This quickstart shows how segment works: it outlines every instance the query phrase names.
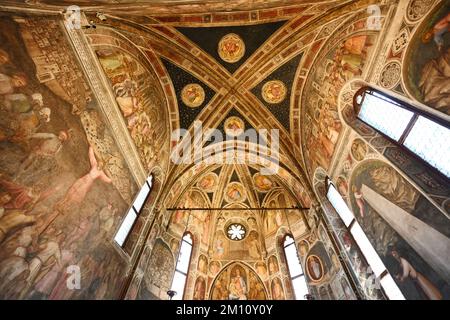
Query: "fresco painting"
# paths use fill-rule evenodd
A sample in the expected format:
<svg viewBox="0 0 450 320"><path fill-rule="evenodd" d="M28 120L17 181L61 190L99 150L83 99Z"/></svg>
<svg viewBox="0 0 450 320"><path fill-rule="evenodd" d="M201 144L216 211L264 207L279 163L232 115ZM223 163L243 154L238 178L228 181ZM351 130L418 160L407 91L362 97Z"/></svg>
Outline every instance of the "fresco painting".
<svg viewBox="0 0 450 320"><path fill-rule="evenodd" d="M408 88L416 99L437 110L446 114L450 114L450 93L448 89L450 84L450 5L444 1L441 5L436 8L423 22L419 27L409 45L406 57L406 77L405 81Z"/></svg>
<svg viewBox="0 0 450 320"><path fill-rule="evenodd" d="M0 239L0 299L167 299L184 233L192 234L192 254L183 298L195 300L280 300L296 298L280 240L292 233L309 291L316 299L384 299L380 290L367 287L372 273L349 231L333 219L331 204L317 195L326 194L325 177L330 176L406 299L450 300L450 255L450 225L445 211L450 204L445 180L434 179L431 171L417 168L372 129L358 123L352 128L339 117L354 121L349 93L361 82L397 92L415 105L416 100L448 116L450 100L450 4L437 0L428 8L417 11L420 1L410 1L400 6L394 1L382 3L383 29L369 31L365 9L352 12L343 3L327 23L303 36L298 33L298 24L287 22L260 37L268 41L259 43L243 31L265 26L264 18L256 14L258 23L241 25L240 18L223 13L225 19L211 29L211 50L191 39L192 34L181 27L168 33L164 26L138 27L145 19L132 14L126 23L110 16L95 27L72 33L62 30L61 16L46 16L42 11L33 18L33 6L42 6L42 1L27 1L27 14L19 8L0 14ZM265 176L257 165L203 163L175 168L169 161L170 131L199 119L233 137L238 137L247 129L282 125L283 131L280 152L283 160L276 176ZM163 173L158 181L163 191L147 202L137 226L122 249L114 241L114 235L137 192L136 173L127 165L135 154L124 157L123 138L135 146L136 158L149 173L156 167ZM306 57L285 76L275 72L299 53ZM81 288L73 290L68 287L69 269L74 267L81 272ZM90 63L97 69L101 84L82 74ZM308 13L322 15L328 4L312 5ZM228 232L233 225L241 225L242 237L232 238ZM115 123L126 125L125 138L115 134ZM202 23L216 23L216 15L203 14ZM155 217L151 230L144 229L147 217ZM257 214L254 208L262 207L281 208ZM277 14L292 19L289 10L278 9ZM209 32L207 25L199 29L196 21L189 29ZM298 39L301 46L285 43L286 38ZM168 210L172 207L203 208L198 210ZM108 95L109 107L95 87ZM93 55L86 59L84 49L92 49ZM250 90L259 86L259 100ZM263 110L252 110L261 101ZM303 205L304 211L290 208ZM77 33L84 40L77 44ZM391 21L395 15L403 21ZM271 48L279 50L274 57ZM405 13L394 11L404 7ZM358 8L358 1L349 8Z"/></svg>
<svg viewBox="0 0 450 320"><path fill-rule="evenodd" d="M112 246L111 239L137 188L104 120L96 101L86 81L57 20L52 17L37 19L17 16L13 19L2 16L0 34L0 230L0 298L5 299L109 299L118 297L120 284L127 264ZM76 266L81 272L81 290L69 290L67 284L68 274L65 270L70 266Z"/></svg>
<svg viewBox="0 0 450 320"><path fill-rule="evenodd" d="M152 248L150 257L148 257L146 270L144 272L144 276L136 299L145 300L149 300L160 299L167 296L167 292L170 288L175 267L175 263L171 250L159 237Z"/></svg>
<svg viewBox="0 0 450 320"><path fill-rule="evenodd" d="M238 263L232 263L223 269L214 281L211 291L211 298L214 300L263 300L267 299L266 293L264 285L259 277L251 268L246 265Z"/></svg>
<svg viewBox="0 0 450 320"><path fill-rule="evenodd" d="M365 34L363 35L354 35L342 41L333 49L321 59L311 76L307 85L311 92L306 99L304 107L305 108L304 143L308 157L310 172L313 173L316 167L320 166L325 169L329 168L330 163L335 151L335 146L342 130L342 124L339 118L337 107L338 104L337 99L338 93L345 83L355 77L361 76L367 60L370 55L376 40L376 35Z"/></svg>
<svg viewBox="0 0 450 320"><path fill-rule="evenodd" d="M450 225L448 219L394 169L380 160L367 161L353 171L350 185L354 193L350 196L352 208L358 221L396 281L406 298L411 299L441 299L449 296L449 289L447 281L449 272L447 251L449 246Z"/></svg>
<svg viewBox="0 0 450 320"><path fill-rule="evenodd" d="M118 106L126 122L127 127L140 155L142 161L149 169L156 164L163 167L167 161L168 153L168 128L166 124L167 119L166 102L158 81L151 68L145 66L130 52L110 46L98 45L93 41L93 46L104 71L110 82Z"/></svg>

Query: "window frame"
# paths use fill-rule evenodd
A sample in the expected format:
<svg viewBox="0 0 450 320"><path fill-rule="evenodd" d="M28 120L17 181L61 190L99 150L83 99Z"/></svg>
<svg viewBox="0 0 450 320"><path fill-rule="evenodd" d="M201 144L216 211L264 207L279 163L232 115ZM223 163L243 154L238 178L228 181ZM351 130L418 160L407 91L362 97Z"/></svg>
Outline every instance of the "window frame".
<svg viewBox="0 0 450 320"><path fill-rule="evenodd" d="M141 188L136 194L136 195L133 200L131 207L127 210L125 215L120 224L119 227L114 235L114 241L121 249L125 248L130 237L133 232L133 228L134 229L143 209L144 209L145 205L149 198L153 188L153 182L154 178L153 174L150 174L148 178L146 179L144 184ZM132 209L136 216L136 217L131 225L131 226L122 244L120 244L116 241L116 237L124 222L128 214ZM142 189L145 185L147 186L149 190L145 197L144 201L142 203L140 210L136 210L135 203Z"/></svg>
<svg viewBox="0 0 450 320"><path fill-rule="evenodd" d="M189 231L186 231L181 238L180 245L177 257L173 275L171 283L170 290L172 290L174 277L177 272L185 276L185 282L183 288L183 292L180 301L184 299L188 280L188 276L190 273L192 258L194 247L194 243L195 243L193 234ZM186 274L183 272L177 269L179 257L181 252L182 243L183 241L192 247L191 248L189 258L187 271ZM183 239L189 234L192 240L192 244Z"/></svg>
<svg viewBox="0 0 450 320"><path fill-rule="evenodd" d="M298 249L296 244L295 239L292 234L288 233L287 233L281 238L281 242L280 242L286 264L286 267L288 272L293 294L295 298L295 300L308 300L304 297L301 297L304 299L298 299L295 293L295 290L293 284L293 280L303 277L307 288L307 293L303 296L310 294L311 294L309 288L308 283L306 280L306 275L299 256ZM290 269L286 253L286 247L293 245L297 253L298 262L302 271L302 273L293 277ZM285 245L284 244L286 240L287 236L288 237L292 238L293 242L291 244Z"/></svg>
<svg viewBox="0 0 450 320"><path fill-rule="evenodd" d="M378 89L368 86L364 86L357 90L353 97L353 112L354 110L356 120L361 122L373 130L398 147L410 157L424 165L427 170L431 170L433 173L450 180L450 177L449 177L417 154L404 145L404 143L420 116L421 116L442 126L450 130L450 123L435 115L422 110L403 100L388 94ZM379 130L360 118L359 115L361 109L361 105L363 104L366 92L371 93L375 93L382 96L378 98L388 101L390 103L394 102L397 107L404 109L413 113L413 115L398 141L392 138L383 132ZM362 95L362 100L358 104L357 98Z"/></svg>
<svg viewBox="0 0 450 320"><path fill-rule="evenodd" d="M345 200L339 192L332 180L328 176L325 178L326 190L326 198L330 203L330 204L336 212L339 218L348 232L353 241L356 245L358 247L358 251L362 254L362 258L364 258L365 262L372 268L363 250L354 237L352 231L353 226L357 223L367 238L366 233L357 220L355 215L352 210L348 208L353 215L353 219L351 221L347 226L344 222L341 216L329 199L328 196L329 188L333 187L335 191L339 194L344 202L348 206ZM389 272L385 264L381 259L380 255L376 251L369 239L367 239L383 265L384 269L377 278L380 284L380 288L387 300L391 300L389 296L380 281L389 274L393 280L394 278ZM394 282L397 288L402 295L404 300L406 300L403 293L397 284L394 279Z"/></svg>
<svg viewBox="0 0 450 320"><path fill-rule="evenodd" d="M227 225L225 229L226 231L226 235L228 239L229 240L237 242L242 241L248 236L247 229L242 223L236 222L232 222ZM244 232L243 236L239 240L238 236L235 240L231 237L229 232L231 227L233 226L240 226L242 231Z"/></svg>

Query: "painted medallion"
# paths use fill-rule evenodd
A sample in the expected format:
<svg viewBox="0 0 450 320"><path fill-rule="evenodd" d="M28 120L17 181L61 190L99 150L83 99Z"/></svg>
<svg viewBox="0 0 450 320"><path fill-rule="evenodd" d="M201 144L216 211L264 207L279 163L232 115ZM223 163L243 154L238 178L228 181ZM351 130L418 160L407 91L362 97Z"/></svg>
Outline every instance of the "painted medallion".
<svg viewBox="0 0 450 320"><path fill-rule="evenodd" d="M351 153L354 159L358 161L360 161L364 159L367 153L367 146L362 139L355 139L351 147Z"/></svg>
<svg viewBox="0 0 450 320"><path fill-rule="evenodd" d="M182 89L181 96L182 100L185 105L192 108L196 108L200 106L201 106L204 101L205 97L205 93L203 89L199 84L192 83L187 85Z"/></svg>
<svg viewBox="0 0 450 320"><path fill-rule="evenodd" d="M244 131L245 129L245 125L243 121L243 120L238 117L233 116L231 117L230 117L225 121L224 128L227 135L234 137L241 135Z"/></svg>
<svg viewBox="0 0 450 320"><path fill-rule="evenodd" d="M242 184L238 182L231 182L226 188L225 194L224 196L226 201L230 203L235 202L243 202L246 198L244 188Z"/></svg>
<svg viewBox="0 0 450 320"><path fill-rule="evenodd" d="M273 182L266 176L259 173L256 173L253 177L254 184L256 189L260 192L267 192L271 190L273 186Z"/></svg>
<svg viewBox="0 0 450 320"><path fill-rule="evenodd" d="M237 34L231 33L224 36L220 41L218 45L218 53L221 59L229 63L234 63L240 60L244 56L245 52L245 45L242 39Z"/></svg>
<svg viewBox="0 0 450 320"><path fill-rule="evenodd" d="M218 177L215 173L211 172L201 178L197 184L197 186L205 192L210 193L215 191L218 183Z"/></svg>
<svg viewBox="0 0 450 320"><path fill-rule="evenodd" d="M319 281L322 279L323 275L323 264L321 260L318 256L314 255L309 255L306 261L306 263L307 271L310 277L313 281Z"/></svg>
<svg viewBox="0 0 450 320"><path fill-rule="evenodd" d="M271 80L273 81L269 81L263 85L261 94L262 94L263 99L268 103L273 104L281 103L285 98L286 97L287 89L285 85L282 81L276 80Z"/></svg>

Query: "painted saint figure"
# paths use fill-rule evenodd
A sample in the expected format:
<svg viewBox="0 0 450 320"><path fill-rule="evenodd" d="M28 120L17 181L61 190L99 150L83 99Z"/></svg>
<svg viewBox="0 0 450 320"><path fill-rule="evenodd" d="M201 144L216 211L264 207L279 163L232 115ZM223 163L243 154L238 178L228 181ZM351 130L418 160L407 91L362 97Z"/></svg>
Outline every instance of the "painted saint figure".
<svg viewBox="0 0 450 320"><path fill-rule="evenodd" d="M279 270L278 262L277 261L275 256L271 256L268 262L270 275L272 275L278 272Z"/></svg>
<svg viewBox="0 0 450 320"><path fill-rule="evenodd" d="M307 260L308 272L311 278L316 281L319 280L322 276L322 266L320 261L318 257L313 255L311 256L309 256Z"/></svg>
<svg viewBox="0 0 450 320"><path fill-rule="evenodd" d="M214 188L217 184L217 176L213 173L211 173L206 175L199 181L198 185L201 189L207 192L210 192L214 191Z"/></svg>
<svg viewBox="0 0 450 320"><path fill-rule="evenodd" d="M264 263L265 262L259 262L257 263L256 264L256 270L258 274L262 279L266 279L268 275L267 273L267 269Z"/></svg>
<svg viewBox="0 0 450 320"><path fill-rule="evenodd" d="M229 189L228 190L227 194L231 200L237 200L241 198L242 196L241 192L237 186L233 186Z"/></svg>
<svg viewBox="0 0 450 320"><path fill-rule="evenodd" d="M402 257L394 246L388 246L388 253L399 263L399 267L398 272L395 276L396 279L401 282L405 281L405 279L410 278L415 282L417 287L426 295L428 299L433 300L441 300L442 296L440 292L427 278L417 271L414 268L406 259Z"/></svg>
<svg viewBox="0 0 450 320"><path fill-rule="evenodd" d="M244 122L238 117L232 116L227 119L224 124L225 131L228 136L230 136L235 137L240 135L244 132L245 126Z"/></svg>
<svg viewBox="0 0 450 320"><path fill-rule="evenodd" d="M219 271L220 269L220 264L216 261L214 261L210 263L209 270L211 274L211 275L215 276Z"/></svg>
<svg viewBox="0 0 450 320"><path fill-rule="evenodd" d="M429 31L424 34L422 40L426 43L433 39L437 46L439 51L443 50L444 42L443 35L450 30L450 13L449 13L435 24Z"/></svg>
<svg viewBox="0 0 450 320"><path fill-rule="evenodd" d="M245 45L242 39L236 34L231 33L226 35L219 41L218 48L218 53L221 58L225 61L229 63L233 63L239 61L245 53Z"/></svg>
<svg viewBox="0 0 450 320"><path fill-rule="evenodd" d="M450 13L435 24L433 28L424 35L422 40L426 43L433 39L438 49L439 56L427 62L421 72L421 77L418 85L423 96L423 99L425 103L441 111L448 113L450 112L450 48L445 48L444 38L443 37L445 33L449 32L450 28Z"/></svg>
<svg viewBox="0 0 450 320"><path fill-rule="evenodd" d="M236 268L235 271L235 275L231 278L229 288L229 299L232 300L247 300L247 287L245 282L240 273L240 269Z"/></svg>
<svg viewBox="0 0 450 320"><path fill-rule="evenodd" d="M60 131L57 135L50 133L35 133L29 138L34 139L38 139L41 141L37 147L33 151L24 161L21 165L19 169L19 173L28 168L33 162L37 157L55 157L61 150L63 146L69 138L69 133L66 131Z"/></svg>
<svg viewBox="0 0 450 320"><path fill-rule="evenodd" d="M92 146L89 146L89 158L91 166L90 170L87 174L75 181L73 185L69 188L63 201L64 205L78 204L82 202L94 184L95 180L99 179L104 182L109 184L113 181L105 174L103 170L100 170Z"/></svg>
<svg viewBox="0 0 450 320"><path fill-rule="evenodd" d="M275 278L272 283L272 296L273 300L284 300L284 294L282 286L280 279L276 278Z"/></svg>
<svg viewBox="0 0 450 320"><path fill-rule="evenodd" d="M273 184L271 180L265 176L264 175L256 174L254 177L254 181L256 188L258 188L259 191L267 192L268 191L272 188Z"/></svg>
<svg viewBox="0 0 450 320"><path fill-rule="evenodd" d="M359 213L362 218L364 217L364 199L363 195L361 191L357 190L356 185L355 187L353 184L352 189L355 199L356 203L359 209Z"/></svg>
<svg viewBox="0 0 450 320"><path fill-rule="evenodd" d="M202 273L206 274L207 268L207 258L203 255L201 255L198 262L198 271Z"/></svg>
<svg viewBox="0 0 450 320"><path fill-rule="evenodd" d="M216 240L215 245L215 257L219 258L219 259L223 257L225 253L224 243L223 239L220 239L220 238Z"/></svg>
<svg viewBox="0 0 450 320"><path fill-rule="evenodd" d="M201 106L201 105L204 101L205 97L205 93L203 89L200 85L193 83L186 85L182 90L181 94L183 103L187 105L188 107L195 108Z"/></svg>
<svg viewBox="0 0 450 320"><path fill-rule="evenodd" d="M249 236L249 238L248 251L251 258L255 259L259 259L261 255L260 252L260 246L257 233L253 232L251 232Z"/></svg>
<svg viewBox="0 0 450 320"><path fill-rule="evenodd" d="M204 300L205 298L205 290L206 290L205 286L205 281L202 277L198 277L200 278L197 278L194 290L193 300Z"/></svg>

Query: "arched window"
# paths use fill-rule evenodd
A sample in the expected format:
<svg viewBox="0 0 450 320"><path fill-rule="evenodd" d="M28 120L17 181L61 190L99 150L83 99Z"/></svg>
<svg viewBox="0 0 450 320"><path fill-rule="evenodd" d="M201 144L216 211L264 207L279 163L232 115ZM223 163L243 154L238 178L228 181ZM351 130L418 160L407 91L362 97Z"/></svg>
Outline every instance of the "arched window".
<svg viewBox="0 0 450 320"><path fill-rule="evenodd" d="M135 224L150 193L152 188L153 177L154 176L150 175L139 192L132 205L121 224L115 236L114 240L119 246L124 247L127 240Z"/></svg>
<svg viewBox="0 0 450 320"><path fill-rule="evenodd" d="M397 285L387 270L383 262L373 247L360 225L356 220L354 215L345 202L329 178L328 177L326 182L327 186L327 197L330 202L340 217L352 236L373 272L378 279L381 286L389 299L397 300L401 300L405 299Z"/></svg>
<svg viewBox="0 0 450 320"><path fill-rule="evenodd" d="M287 263L288 269L294 292L296 300L306 300L305 294L306 296L308 293L308 288L306 282L304 273L302 267L300 263L296 246L293 237L287 234L284 239L283 246L284 251Z"/></svg>
<svg viewBox="0 0 450 320"><path fill-rule="evenodd" d="M439 118L428 114L421 110L410 105L403 101L393 97L389 97L380 91L367 87L363 87L355 94L354 101L355 113L359 119L393 141L395 143L421 159L444 175L450 178L450 134L450 127L448 123Z"/></svg>
<svg viewBox="0 0 450 320"><path fill-rule="evenodd" d="M183 237L181 243L180 249L176 266L174 275L171 286L171 290L176 292L176 294L173 298L173 300L181 300L183 299L186 282L190 263L193 245L193 241L191 233L186 233Z"/></svg>

